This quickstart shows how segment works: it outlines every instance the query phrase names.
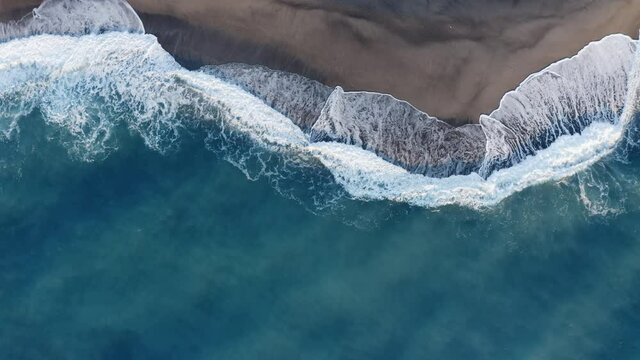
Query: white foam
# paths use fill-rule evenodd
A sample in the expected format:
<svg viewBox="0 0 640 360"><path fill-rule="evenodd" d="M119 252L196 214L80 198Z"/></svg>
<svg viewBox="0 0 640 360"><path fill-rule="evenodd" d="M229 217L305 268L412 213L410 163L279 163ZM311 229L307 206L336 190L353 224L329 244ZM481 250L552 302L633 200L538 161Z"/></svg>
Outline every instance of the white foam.
<svg viewBox="0 0 640 360"><path fill-rule="evenodd" d="M561 60L536 73L529 76L520 86L503 97L498 108L489 115L481 117L480 122L488 139L486 154L480 173L486 176L496 169L510 166L554 142L557 137L582 131L593 122L600 121L614 123L618 121L625 105L632 73L637 65L637 42L626 35L615 34L589 44L574 57Z"/></svg>
<svg viewBox="0 0 640 360"><path fill-rule="evenodd" d="M480 208L495 205L509 196L526 188L546 182L560 180L587 168L614 150L623 132L623 126L619 124L597 123L587 128L582 134L569 135L560 137L549 147L511 167L497 171L486 180L476 174L437 179L411 173L399 167L386 162L374 154L356 147L337 143L322 143L312 144L309 148L334 175L337 180L353 197L364 200L386 200L405 203L425 207L436 207L455 204L476 208Z"/></svg>
<svg viewBox="0 0 640 360"><path fill-rule="evenodd" d="M73 153L89 160L97 153L113 148L112 130L119 122L142 136L150 148L160 151L178 139L180 129L189 121L217 123L216 134L218 141L227 141L231 134L241 134L264 151L271 151L304 161L314 157L331 172L338 183L355 198L366 200L389 200L427 207L455 204L478 208L494 205L514 193L540 183L559 180L583 170L613 151L622 138L626 127L637 111L638 95L638 77L631 78L625 107L618 123L598 122L587 126L581 134L561 136L547 148L511 167L497 171L485 180L478 174L437 179L410 173L357 146L330 142L312 143L293 122L251 94L210 74L188 71L179 66L169 54L162 49L153 36L127 33L110 33L77 37L42 35L0 44L0 122L16 120L10 108L21 108L23 112L39 108L47 122L68 132L72 139L70 148ZM257 149L241 148L233 151L251 153ZM246 166L241 162L235 162L240 168ZM22 103L14 105L18 98Z"/></svg>
<svg viewBox="0 0 640 360"><path fill-rule="evenodd" d="M33 10L30 14L19 20L6 23L0 23L0 41L4 41L41 34L75 35L96 34L111 31L125 31L137 33L144 33L144 27L139 17L127 2L123 0L45 0L39 7Z"/></svg>
<svg viewBox="0 0 640 360"><path fill-rule="evenodd" d="M282 71L272 70L263 66L234 63L216 66L205 66L199 70L217 77L227 82L235 84L262 100L268 105L289 118L304 131L309 131L318 118L333 89L318 82L299 75Z"/></svg>
<svg viewBox="0 0 640 360"><path fill-rule="evenodd" d="M353 146L335 143L312 144L309 148L334 175L337 181L354 197L364 200L386 200L406 203L424 207L436 207L455 204L475 208L482 208L495 205L508 197L529 187L552 181L559 181L583 171L613 152L625 138L628 129L638 112L640 104L640 78L637 55L625 72L623 85L607 84L611 87L624 86L624 95L610 93L608 98L615 103L600 105L614 109L619 114L614 121L593 122L580 133L569 135L561 135L546 148L524 158L517 164L494 172L485 180L477 174L436 179L410 173L385 161L371 153ZM494 127L488 133L498 138L509 140L514 132L491 117L485 117L484 128ZM503 150L496 148L495 154L502 150L509 153L512 149L507 142ZM614 39L626 42L627 37L615 35ZM600 95L593 94L583 97L592 99ZM598 74L584 75L594 77Z"/></svg>
<svg viewBox="0 0 640 360"><path fill-rule="evenodd" d="M178 65L170 55L161 48L154 36L122 33L77 37L42 35L0 44L0 104L9 107L16 107L15 100L20 99L22 109L18 114L25 114L37 107L43 114L47 122L63 128L73 136L75 149L82 158L90 159L96 152L105 151L113 129L121 120L131 129L140 133L151 148L162 151L165 144L177 140L179 129L185 124L180 120L190 116L203 120L221 121L223 125L245 134L265 147L293 146L307 143L306 137L291 121L256 98L237 87L207 74L187 71ZM6 115L9 111L0 106L2 121L7 122Z"/></svg>

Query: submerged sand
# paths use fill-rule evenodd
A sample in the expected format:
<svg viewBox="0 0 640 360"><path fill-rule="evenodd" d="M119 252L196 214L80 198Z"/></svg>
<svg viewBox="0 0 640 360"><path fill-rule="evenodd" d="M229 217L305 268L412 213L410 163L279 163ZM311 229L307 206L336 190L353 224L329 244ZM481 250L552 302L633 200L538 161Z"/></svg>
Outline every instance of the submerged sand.
<svg viewBox="0 0 640 360"><path fill-rule="evenodd" d="M181 59L201 63L245 62L257 63L314 77L330 85L341 85L348 89L384 92L409 101L430 114L456 123L475 122L481 113L487 113L496 108L501 97L529 75L562 58L573 55L588 43L612 33L624 33L636 37L640 24L640 0L511 0L437 0L433 1L403 0L392 2L381 0L182 0L130 0L131 5L140 13L148 32L156 34L166 49ZM0 14L10 14L37 5L37 0L0 0Z"/></svg>

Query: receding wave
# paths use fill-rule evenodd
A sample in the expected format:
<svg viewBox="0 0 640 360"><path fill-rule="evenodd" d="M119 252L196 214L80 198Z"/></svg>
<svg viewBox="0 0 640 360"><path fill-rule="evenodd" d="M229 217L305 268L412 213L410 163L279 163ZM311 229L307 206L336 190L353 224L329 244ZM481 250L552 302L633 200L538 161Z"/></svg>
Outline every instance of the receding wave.
<svg viewBox="0 0 640 360"><path fill-rule="evenodd" d="M281 191L282 178L303 177L312 188L325 189L328 182L336 183L353 198L365 200L388 200L428 207L456 204L473 207L490 206L527 187L573 175L613 152L628 134L627 130L636 117L638 100L637 41L622 35L613 35L587 46L577 56L559 62L525 80L516 90L505 95L498 109L476 123L456 128L389 95L367 92L348 92L338 87L334 89L297 75L241 64L205 67L197 72L183 69L150 35L138 34L143 26L127 12L123 15L116 11L113 19L94 24L122 24L123 28L84 26L92 31L60 31L70 36L46 35L32 36L0 44L0 129L5 137L19 136L21 118L37 110L48 124L58 130L71 155L88 162L106 156L119 145L115 130L123 126L140 135L151 149L164 153L178 147L183 132L205 131L205 145L241 169L249 178L270 177ZM131 10L124 2L108 1L101 4L125 10ZM331 179L311 169L326 168ZM47 2L40 9L50 9L61 2ZM86 10L81 1L65 1ZM106 32L114 29L128 32Z"/></svg>
<svg viewBox="0 0 640 360"><path fill-rule="evenodd" d="M0 23L0 42L41 34L76 35L82 35L96 33L102 33L110 31L127 31L139 33L144 33L144 28L142 22L130 5L125 0L102 0L98 1L76 0L45 0L41 5L26 16L19 20L6 23Z"/></svg>

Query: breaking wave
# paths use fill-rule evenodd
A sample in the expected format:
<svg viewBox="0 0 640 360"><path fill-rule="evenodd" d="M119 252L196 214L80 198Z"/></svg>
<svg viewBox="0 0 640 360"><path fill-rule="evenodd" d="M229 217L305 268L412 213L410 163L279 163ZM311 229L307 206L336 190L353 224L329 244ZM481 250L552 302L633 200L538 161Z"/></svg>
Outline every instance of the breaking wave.
<svg viewBox="0 0 640 360"><path fill-rule="evenodd" d="M341 88L332 89L302 77L258 67L250 67L240 64L204 68L207 73L217 75L240 86L283 113L308 132L314 142L330 141L353 145L375 153L382 158L411 172L439 178L477 173L486 179L497 170L512 166L548 147L560 136L579 133L594 122L619 123L629 96L635 96L636 88L630 86L637 61L637 41L623 35L612 35L587 46L574 57L560 61L537 73L531 75L515 90L503 96L498 109L480 118L477 124L454 127L417 109L410 104L386 94L366 92L346 92ZM285 109L280 103L284 100L287 104ZM307 109L305 113L297 109Z"/></svg>
<svg viewBox="0 0 640 360"><path fill-rule="evenodd" d="M454 204L478 208L494 205L512 194L535 184L560 180L584 170L621 146L636 118L638 99L637 42L626 36L616 34L589 45L574 57L559 62L525 80L516 90L505 95L499 108L476 123L456 128L388 95L368 92L347 92L338 87L334 89L297 75L246 65L207 66L195 72L184 69L160 46L154 36L143 34L142 23L128 5L121 1L88 2L71 0L45 2L30 18L0 26L3 39L15 38L0 45L0 130L6 139L19 136L21 119L37 110L48 125L57 129L70 154L87 162L102 158L118 147L117 129L123 127L140 136L148 147L162 153L178 147L184 132L205 132L205 145L241 169L251 180L266 175L280 191L287 193L286 179L306 182L307 187L331 194L315 204L321 206L344 190L349 197L364 200L387 200L428 207ZM111 9L98 18L84 17L96 5ZM59 35L30 35L52 32ZM74 21L58 21L65 17Z"/></svg>

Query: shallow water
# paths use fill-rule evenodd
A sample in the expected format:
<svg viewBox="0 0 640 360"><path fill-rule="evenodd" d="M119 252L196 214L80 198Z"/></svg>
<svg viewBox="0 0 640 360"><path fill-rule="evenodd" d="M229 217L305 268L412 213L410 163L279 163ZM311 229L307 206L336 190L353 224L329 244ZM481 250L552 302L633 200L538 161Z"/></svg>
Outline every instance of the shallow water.
<svg viewBox="0 0 640 360"><path fill-rule="evenodd" d="M104 159L86 163L71 156L58 131L45 124L37 112L22 120L20 135L0 143L0 336L0 357L10 359L260 359L634 359L640 355L640 235L638 186L640 159L631 151L627 164L610 158L563 182L533 186L482 212L454 206L428 210L397 204L342 199L337 207L317 215L277 193L265 178L249 182L241 172L205 149L198 134L186 135L180 149L162 155L148 149L139 137L119 131L119 149Z"/></svg>

